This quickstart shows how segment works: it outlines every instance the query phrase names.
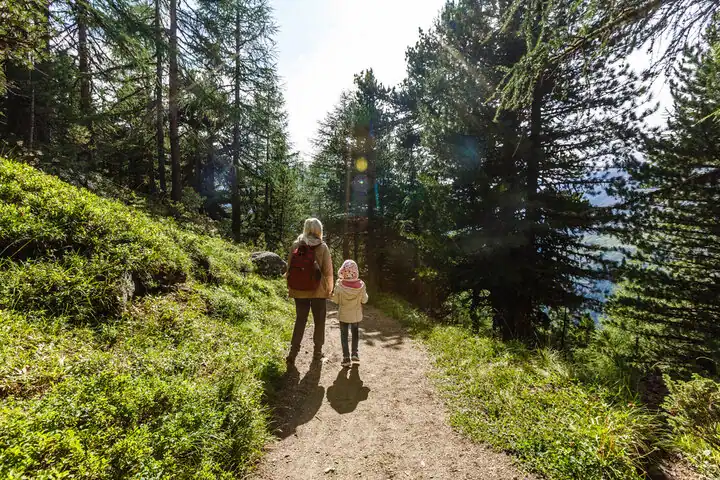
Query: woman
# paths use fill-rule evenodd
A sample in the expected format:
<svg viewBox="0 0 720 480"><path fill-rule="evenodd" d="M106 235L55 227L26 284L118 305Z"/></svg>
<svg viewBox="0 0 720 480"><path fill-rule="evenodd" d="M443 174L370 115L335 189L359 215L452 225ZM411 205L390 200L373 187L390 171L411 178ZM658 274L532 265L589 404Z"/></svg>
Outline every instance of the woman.
<svg viewBox="0 0 720 480"><path fill-rule="evenodd" d="M314 360L321 360L323 356L322 351L325 336L326 300L331 296L333 284L333 267L329 249L323 241L323 228L321 222L315 218L310 218L305 221L303 232L292 245L288 261L288 273L286 274L288 281L289 296L295 300L296 310L296 318L289 353L286 360L289 364L293 364L298 353L310 310L312 310L315 327L314 332ZM297 258L298 252L302 253L311 249L310 255L314 255L314 262L320 274L319 282L313 290L292 288L291 284L297 285L297 281L291 281L291 276L298 275L298 271L293 271L293 266L299 264ZM296 261L293 263L294 256Z"/></svg>

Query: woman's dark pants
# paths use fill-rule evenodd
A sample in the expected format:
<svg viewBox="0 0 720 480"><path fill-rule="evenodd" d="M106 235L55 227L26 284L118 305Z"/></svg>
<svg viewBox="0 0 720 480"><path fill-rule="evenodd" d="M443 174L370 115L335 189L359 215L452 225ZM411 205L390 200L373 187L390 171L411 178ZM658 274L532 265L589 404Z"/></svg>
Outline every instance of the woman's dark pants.
<svg viewBox="0 0 720 480"><path fill-rule="evenodd" d="M322 298L304 299L295 298L296 312L296 318L291 343L289 357L294 359L298 354L306 325L308 320L310 310L312 310L314 323L314 353L318 354L322 352L325 336L326 306L326 299Z"/></svg>

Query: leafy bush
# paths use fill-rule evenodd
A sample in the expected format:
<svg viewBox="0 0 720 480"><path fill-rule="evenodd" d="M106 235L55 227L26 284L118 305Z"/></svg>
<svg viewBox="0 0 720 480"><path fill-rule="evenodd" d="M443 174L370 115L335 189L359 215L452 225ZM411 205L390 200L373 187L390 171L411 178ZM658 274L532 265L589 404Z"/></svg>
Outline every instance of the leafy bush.
<svg viewBox="0 0 720 480"><path fill-rule="evenodd" d="M663 377L670 393L666 398L662 406L666 413L667 420L671 430L669 443L671 448L679 453L701 472L713 478L720 478L720 383L695 374L690 381L674 381L667 376Z"/></svg>
<svg viewBox="0 0 720 480"><path fill-rule="evenodd" d="M250 273L249 253L237 245L179 227L174 221L152 216L71 186L22 164L0 160L0 419L0 478L214 478L238 478L254 463L267 439L267 413L262 401L283 367L282 356L290 331L292 309L281 281L267 281Z"/></svg>
<svg viewBox="0 0 720 480"><path fill-rule="evenodd" d="M427 317L400 301L380 295L374 302L385 311L421 334L434 356L438 372L438 382L447 395L453 425L473 439L515 454L529 469L554 479L597 478L616 479L640 479L645 456L653 449L649 442L656 432L656 419L640 406L617 397L614 391L598 385L580 383L576 379L573 366L550 350L530 351L518 343L505 344L493 338L475 336L466 329L455 326L433 324Z"/></svg>

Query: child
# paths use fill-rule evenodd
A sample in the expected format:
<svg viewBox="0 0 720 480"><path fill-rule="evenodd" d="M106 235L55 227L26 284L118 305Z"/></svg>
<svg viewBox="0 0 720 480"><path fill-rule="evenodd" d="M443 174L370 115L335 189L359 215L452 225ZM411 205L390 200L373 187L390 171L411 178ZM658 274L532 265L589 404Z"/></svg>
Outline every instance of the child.
<svg viewBox="0 0 720 480"><path fill-rule="evenodd" d="M368 296L364 282L359 279L359 272L357 264L352 260L345 260L338 272L338 277L331 300L339 305L338 318L340 325L341 341L343 353L342 367L349 367L353 362L360 363L358 351L359 337L358 325L363 316L361 304L367 303ZM352 358L348 348L348 328L352 329Z"/></svg>

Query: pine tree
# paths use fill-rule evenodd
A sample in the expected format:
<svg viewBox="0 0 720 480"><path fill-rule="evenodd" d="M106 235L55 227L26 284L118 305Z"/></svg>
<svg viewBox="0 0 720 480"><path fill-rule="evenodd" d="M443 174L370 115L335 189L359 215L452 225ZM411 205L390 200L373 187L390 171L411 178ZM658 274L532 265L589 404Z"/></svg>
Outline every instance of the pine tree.
<svg viewBox="0 0 720 480"><path fill-rule="evenodd" d="M375 288L382 289L385 266L383 240L386 223L384 219L385 195L385 188L390 183L384 180L388 178L389 156L389 147L387 142L393 126L392 118L389 108L390 90L381 84L370 69L355 76L354 82L356 86L355 99L357 108L354 125L354 136L358 145L358 152L352 163L356 172L350 183L356 182L360 184L359 190L364 194L367 220L365 250L365 258L369 282Z"/></svg>
<svg viewBox="0 0 720 480"><path fill-rule="evenodd" d="M653 134L647 142L647 159L628 163L629 182L623 190L626 197L627 225L626 240L638 249L623 269L627 282L612 303L612 322L634 335L652 339L648 361L658 361L682 365L686 363L714 371L720 359L720 229L720 120L712 115L720 106L720 36L716 23L705 35L704 44L688 49L672 83L673 109L668 121L667 131Z"/></svg>
<svg viewBox="0 0 720 480"><path fill-rule="evenodd" d="M0 142L4 153L14 157L43 152L34 158L41 166L85 186L110 184L95 181L97 173L112 180L113 187L124 187L143 194L156 192L158 179L162 203L169 192L175 201L187 193L182 205L167 205L177 215L197 210L224 224L234 212L225 207L234 202L240 241L254 241L262 237L275 246L287 239L288 226L277 222L295 222L301 208L294 205L303 174L288 146L284 108L274 64L274 24L267 0L199 0L190 3L143 0L104 1L62 0L50 3L43 0L33 0L30 13L11 5L14 23L24 25L24 39L10 35L0 40L0 52L9 80L6 95L0 95L0 113L7 121L0 122ZM232 186L236 177L243 181L232 203ZM11 44L29 63L4 48ZM167 143L170 147L170 165L165 166Z"/></svg>
<svg viewBox="0 0 720 480"><path fill-rule="evenodd" d="M178 45L177 0L170 0L169 14L170 24L168 33L169 37L169 125L170 152L171 160L171 198L175 201L180 201L182 198L182 190L180 157L178 108L179 84L178 49Z"/></svg>
<svg viewBox="0 0 720 480"><path fill-rule="evenodd" d="M343 232L338 238L344 257L356 259L374 288L383 288L383 282L388 278L386 252L388 248L389 220L393 203L392 193L394 188L392 139L397 126L392 105L392 90L382 85L370 69L356 75L354 79L355 88L343 94L339 102L322 123L315 141L317 152L313 160L311 171L317 183L314 187L316 205L315 210L327 223L330 231Z"/></svg>
<svg viewBox="0 0 720 480"><path fill-rule="evenodd" d="M355 170L353 162L361 157L361 138L355 135L355 127L358 122L359 108L357 101L349 92L344 92L334 107L321 122L314 141L316 149L310 171L310 175L315 183L310 185L313 192L313 213L322 217L329 230L342 231L341 242L344 258L350 258L350 218L364 215L365 198L360 198L361 193L354 190L352 180ZM328 207L322 208L323 202Z"/></svg>
<svg viewBox="0 0 720 480"><path fill-rule="evenodd" d="M35 67L35 63L42 59L46 52L48 37L48 5L47 0L5 0L0 7L0 18L4 19L0 27L0 66L11 64L24 67L24 69L31 69ZM0 96L5 95L7 88L7 81L5 68L0 68Z"/></svg>
<svg viewBox="0 0 720 480"><path fill-rule="evenodd" d="M508 71L494 97L500 100L503 108L514 108L531 103L538 75L546 65L561 63L580 54L608 60L619 55L625 57L638 49L659 46L659 55L643 74L655 80L660 73L672 67L676 58L686 46L697 38L719 10L719 4L713 0L625 0L621 2L608 2L604 0L572 0L551 2L547 0L526 0L513 2L500 2L507 4L502 22L506 31L512 31L519 26L529 46L523 57ZM557 23L553 17L572 13L575 22Z"/></svg>
<svg viewBox="0 0 720 480"><path fill-rule="evenodd" d="M153 21L154 29L155 73L154 83L155 89L154 103L155 121L155 138L157 153L156 152L157 159L159 186L161 193L167 193L165 166L165 146L164 123L163 82L163 60L164 42L162 16L161 0L154 0L154 16ZM155 191L155 185L154 174L151 173L150 186L151 193Z"/></svg>
<svg viewBox="0 0 720 480"><path fill-rule="evenodd" d="M626 154L638 120L634 117L632 99L638 96L632 76L626 71L576 57L557 64L548 64L538 71L530 104L497 113L497 104L488 101L502 82L506 71L523 58L527 49L518 9L515 30L499 28L509 7L489 2L460 2L445 8L434 30L422 36L417 46L409 52L410 91L417 99L423 143L429 150L427 189L433 189L444 204L436 208L451 219L448 226L436 222L437 230L427 230L426 249L435 253L432 262L454 292L470 291L472 311L489 304L494 313L494 325L504 338L534 339L535 332L547 319L546 310L565 307L578 311L593 305L591 294L599 280L609 276L602 250L583 241L588 233L602 231L612 219L604 210L592 207L584 196L594 190L598 168L607 157ZM536 12L538 33L546 13ZM573 22L572 18L557 16L554 22ZM527 9L538 5L525 2Z"/></svg>
<svg viewBox="0 0 720 480"><path fill-rule="evenodd" d="M50 72L47 63L50 34L51 29L48 3L44 0L35 0L24 2L12 0L0 4L0 17L2 21L0 29L0 114L3 129L12 142L21 141L31 149L36 148L38 141L47 141L48 99L44 92L47 87L46 75Z"/></svg>

